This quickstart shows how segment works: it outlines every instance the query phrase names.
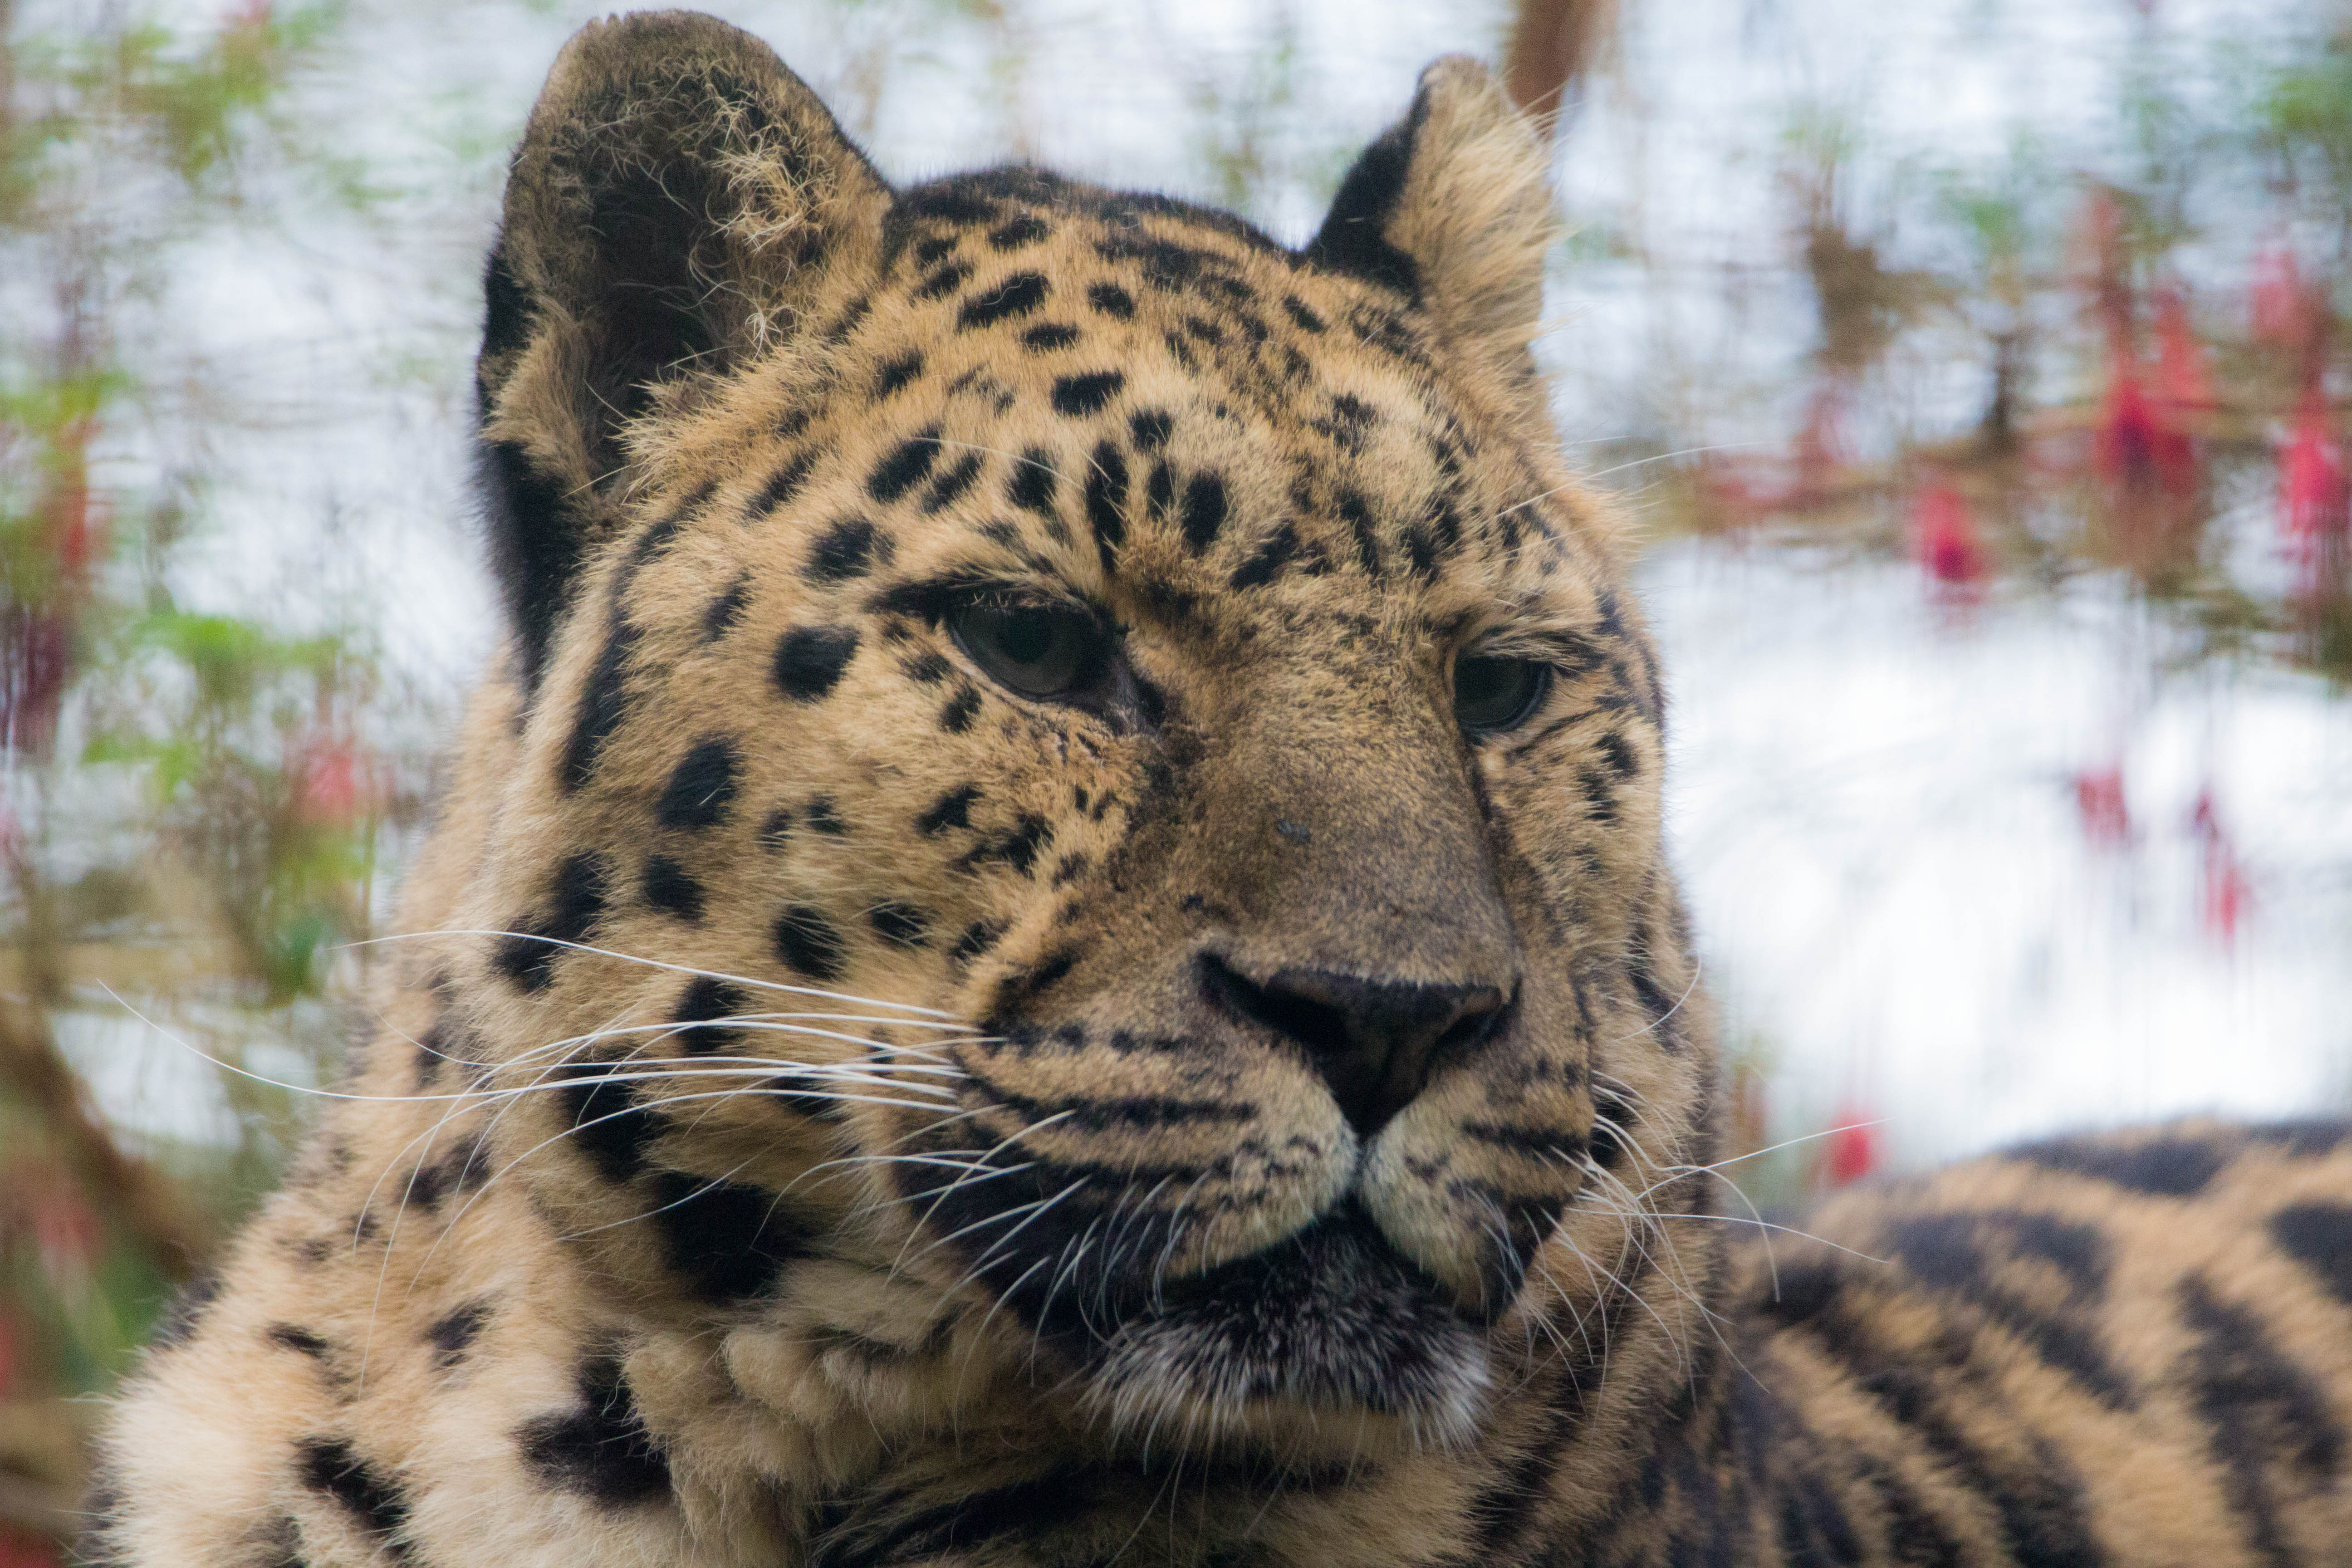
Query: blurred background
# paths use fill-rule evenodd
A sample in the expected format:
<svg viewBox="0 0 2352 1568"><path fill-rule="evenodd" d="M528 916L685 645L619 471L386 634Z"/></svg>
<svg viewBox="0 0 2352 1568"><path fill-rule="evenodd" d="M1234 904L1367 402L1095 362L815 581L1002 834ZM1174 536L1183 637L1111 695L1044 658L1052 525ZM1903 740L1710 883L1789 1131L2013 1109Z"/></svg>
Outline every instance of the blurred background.
<svg viewBox="0 0 2352 1568"><path fill-rule="evenodd" d="M1671 827L1725 1021L1740 1184L1766 1203L2053 1130L2207 1110L2261 1117L2342 1108L2352 1083L2352 563L2344 437L2352 353L2352 15L2340 0L741 0L726 14L772 41L898 179L1018 157L1236 207L1291 244L1306 238L1351 154L1402 108L1429 58L1463 49L1504 64L1515 97L1553 121L1566 215L1540 350L1572 456L1633 518L1673 692ZM469 358L505 152L559 43L600 6L558 0L0 0L0 1568L58 1563L96 1407L168 1298L270 1184L366 1016L369 952L425 825L442 743L499 627L466 493Z"/></svg>

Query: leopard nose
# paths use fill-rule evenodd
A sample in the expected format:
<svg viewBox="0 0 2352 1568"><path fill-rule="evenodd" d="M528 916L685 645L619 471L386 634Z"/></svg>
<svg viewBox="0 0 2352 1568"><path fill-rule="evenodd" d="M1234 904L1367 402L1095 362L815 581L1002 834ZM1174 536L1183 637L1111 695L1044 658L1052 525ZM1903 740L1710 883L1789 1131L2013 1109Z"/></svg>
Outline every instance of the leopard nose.
<svg viewBox="0 0 2352 1568"><path fill-rule="evenodd" d="M1449 1050L1487 1037L1506 1019L1510 1000L1502 987L1489 983L1440 984L1386 980L1320 969L1281 968L1260 981L1244 974L1213 954L1200 958L1203 989L1224 1011L1270 1030L1303 1048L1352 1127L1368 1142L1422 1091L1433 1065Z"/></svg>

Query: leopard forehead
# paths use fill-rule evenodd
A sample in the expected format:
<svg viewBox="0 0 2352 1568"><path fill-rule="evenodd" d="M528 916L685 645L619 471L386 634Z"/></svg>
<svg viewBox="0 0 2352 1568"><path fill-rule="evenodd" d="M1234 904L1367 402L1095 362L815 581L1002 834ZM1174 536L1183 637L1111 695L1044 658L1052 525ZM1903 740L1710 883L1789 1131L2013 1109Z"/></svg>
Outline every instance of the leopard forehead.
<svg viewBox="0 0 2352 1568"><path fill-rule="evenodd" d="M826 306L814 341L790 344L740 374L686 418L654 426L635 447L644 475L635 554L693 553L745 574L719 584L707 617L727 620L772 575L791 576L793 591L883 607L879 585L952 577L1053 583L1126 615L1228 636L1274 599L1287 615L1398 611L1452 636L1513 614L1533 620L1592 620L1612 573L1586 502L1461 376L1408 299L1312 268L1225 214L1100 192L1023 171L946 182L904 196L893 210L877 273ZM679 529L712 536L673 552ZM677 584L644 595L675 602Z"/></svg>

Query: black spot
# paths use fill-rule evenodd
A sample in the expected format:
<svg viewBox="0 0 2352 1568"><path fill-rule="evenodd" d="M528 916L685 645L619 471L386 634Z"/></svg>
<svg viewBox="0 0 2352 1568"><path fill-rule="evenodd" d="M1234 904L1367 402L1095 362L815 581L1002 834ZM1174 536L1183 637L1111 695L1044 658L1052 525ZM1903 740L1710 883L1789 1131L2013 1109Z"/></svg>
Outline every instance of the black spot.
<svg viewBox="0 0 2352 1568"><path fill-rule="evenodd" d="M898 901L888 901L877 905L868 911L869 925L886 942L903 948L920 948L926 944L930 917L919 907Z"/></svg>
<svg viewBox="0 0 2352 1568"><path fill-rule="evenodd" d="M626 716L628 698L626 683L628 658L638 638L635 629L616 615L593 668L566 749L560 775L562 786L567 793L578 790L591 780L603 746Z"/></svg>
<svg viewBox="0 0 2352 1568"><path fill-rule="evenodd" d="M2228 1152L2209 1142L2185 1139L2158 1138L2127 1144L2087 1138L2060 1140L2018 1149L2017 1156L2046 1168L2066 1171L2155 1196L2189 1197L2199 1194L2229 1161Z"/></svg>
<svg viewBox="0 0 2352 1568"><path fill-rule="evenodd" d="M865 517L853 517L835 521L814 542L803 574L813 583L835 584L868 574L877 562L887 564L893 552L891 542Z"/></svg>
<svg viewBox="0 0 2352 1568"><path fill-rule="evenodd" d="M439 1168L443 1173L446 1188L460 1193L469 1193L478 1190L487 1183L491 1173L491 1158L485 1136L478 1134L473 1141L451 1152L444 1158Z"/></svg>
<svg viewBox="0 0 2352 1568"><path fill-rule="evenodd" d="M676 1036L682 1049L693 1055L710 1054L735 1043L739 1032L716 1021L739 1017L751 1007L751 999L741 987L715 976L700 975L689 982L674 1008L674 1021L682 1026Z"/></svg>
<svg viewBox="0 0 2352 1568"><path fill-rule="evenodd" d="M900 668L908 679L920 684L934 685L952 672L953 666L946 657L935 649L925 649L902 661Z"/></svg>
<svg viewBox="0 0 2352 1568"><path fill-rule="evenodd" d="M1604 733L1596 743L1605 764L1621 783L1630 780L1640 773L1640 763L1630 743L1621 732L1612 730Z"/></svg>
<svg viewBox="0 0 2352 1568"><path fill-rule="evenodd" d="M885 399L900 390L920 374L924 361L920 351L909 351L905 353L887 361L879 367L875 379L873 396L877 401Z"/></svg>
<svg viewBox="0 0 2352 1568"><path fill-rule="evenodd" d="M935 235L922 240L913 247L913 254L919 267L929 268L955 250L960 242L960 237L953 235Z"/></svg>
<svg viewBox="0 0 2352 1568"><path fill-rule="evenodd" d="M1352 490L1343 490L1337 500L1336 509L1340 518L1349 525L1355 542L1358 558L1367 574L1377 579L1382 573L1381 560L1373 521L1369 506L1361 495Z"/></svg>
<svg viewBox="0 0 2352 1568"><path fill-rule="evenodd" d="M789 906L779 917L774 931L774 944L783 962L800 974L820 983L828 983L839 977L846 964L846 948L843 937L824 911L809 904Z"/></svg>
<svg viewBox="0 0 2352 1568"><path fill-rule="evenodd" d="M941 709L939 719L940 727L948 733L960 734L969 730L981 707L982 700L978 691L970 686L962 686Z"/></svg>
<svg viewBox="0 0 2352 1568"><path fill-rule="evenodd" d="M1053 841L1053 827L1045 818L1024 813L1012 829L983 838L955 863L958 869L969 871L992 863L1005 863L1024 875L1032 869L1040 851Z"/></svg>
<svg viewBox="0 0 2352 1568"><path fill-rule="evenodd" d="M959 330L968 330L985 327L1031 313L1041 306L1051 291L1045 275L1030 271L1011 275L993 289L976 294L965 302L959 314Z"/></svg>
<svg viewBox="0 0 2352 1568"><path fill-rule="evenodd" d="M950 959L959 963L967 963L986 952L1000 939L1003 928L992 922L976 921L966 927L950 951Z"/></svg>
<svg viewBox="0 0 2352 1568"><path fill-rule="evenodd" d="M443 1165L418 1164L412 1172L404 1194L404 1200L411 1206L430 1210L438 1205L446 1193L450 1181L450 1173Z"/></svg>
<svg viewBox="0 0 2352 1568"><path fill-rule="evenodd" d="M703 618L703 638L705 642L716 641L738 625L748 600L750 589L750 574L746 573L739 575L730 586L706 607Z"/></svg>
<svg viewBox="0 0 2352 1568"><path fill-rule="evenodd" d="M826 697L838 683L858 647L858 635L854 628L840 626L796 626L781 637L774 661L774 675L778 687L787 698L802 702L813 702Z"/></svg>
<svg viewBox="0 0 2352 1568"><path fill-rule="evenodd" d="M1069 347L1079 340L1080 334L1076 327L1066 323L1047 322L1034 326L1023 331L1019 339L1026 350L1033 353L1048 353Z"/></svg>
<svg viewBox="0 0 2352 1568"><path fill-rule="evenodd" d="M1008 489L1009 500L1016 507L1049 518L1054 517L1057 483L1052 454L1044 449L1032 447L1026 450L1014 467Z"/></svg>
<svg viewBox="0 0 2352 1568"><path fill-rule="evenodd" d="M1122 287L1111 282L1097 282L1087 289L1087 300L1097 310L1121 320L1131 319L1135 312L1135 303L1132 296Z"/></svg>
<svg viewBox="0 0 2352 1568"><path fill-rule="evenodd" d="M1125 378L1121 372L1102 371L1057 378L1053 387L1051 396L1052 406L1058 415L1073 417L1089 416L1100 412L1122 389Z"/></svg>
<svg viewBox="0 0 2352 1568"><path fill-rule="evenodd" d="M2346 1305L2352 1306L2352 1207L2325 1203L2303 1203L2283 1208L2271 1217L2270 1229L2274 1242L2305 1267L2321 1285Z"/></svg>
<svg viewBox="0 0 2352 1568"><path fill-rule="evenodd" d="M1181 511L1181 529L1188 549L1197 556L1213 542L1225 520L1227 510L1226 489L1221 476L1211 471L1194 475L1186 486Z"/></svg>
<svg viewBox="0 0 2352 1568"><path fill-rule="evenodd" d="M1172 510L1174 503L1174 480L1172 468L1165 459L1154 463L1146 482L1145 498L1148 515L1155 519L1164 518Z"/></svg>
<svg viewBox="0 0 2352 1568"><path fill-rule="evenodd" d="M315 1359L323 1360L329 1356L331 1347L326 1340L313 1331L292 1324L279 1322L271 1324L266 1331L266 1338L273 1344Z"/></svg>
<svg viewBox="0 0 2352 1568"><path fill-rule="evenodd" d="M934 514L945 509L970 489L982 468L983 455L979 452L968 452L955 464L939 477L921 502L921 510L927 514Z"/></svg>
<svg viewBox="0 0 2352 1568"><path fill-rule="evenodd" d="M362 1461L346 1440L304 1437L297 1445L300 1478L310 1489L333 1498L354 1516L363 1531L397 1561L412 1562L412 1549L402 1536L408 1518L408 1502L397 1486Z"/></svg>
<svg viewBox="0 0 2352 1568"><path fill-rule="evenodd" d="M446 1371L459 1363L490 1317L491 1304L486 1298L463 1304L432 1324L427 1331L426 1339L436 1349L434 1363L436 1369Z"/></svg>
<svg viewBox="0 0 2352 1568"><path fill-rule="evenodd" d="M1145 409L1133 414L1129 422L1130 437L1139 450L1148 453L1156 453L1165 445L1172 431L1172 417L1167 411L1156 409Z"/></svg>
<svg viewBox="0 0 2352 1568"><path fill-rule="evenodd" d="M1343 394L1332 397L1330 416L1314 421L1315 427L1350 455L1360 454L1366 446L1369 434L1379 424L1379 414L1370 405L1351 395Z"/></svg>
<svg viewBox="0 0 2352 1568"><path fill-rule="evenodd" d="M1326 321L1305 302L1294 294L1286 296L1283 301L1284 308L1295 323L1307 332L1319 334L1327 330Z"/></svg>
<svg viewBox="0 0 2352 1568"><path fill-rule="evenodd" d="M713 734L698 741L672 772L657 805L657 818L664 827L698 831L724 822L737 793L738 752L731 739Z"/></svg>
<svg viewBox="0 0 2352 1568"><path fill-rule="evenodd" d="M1010 251L1039 242L1049 237L1052 231L1050 226L1034 216L1024 215L1009 220L989 233L988 243L998 251Z"/></svg>
<svg viewBox="0 0 2352 1568"><path fill-rule="evenodd" d="M716 1301L745 1300L769 1289L786 1263L808 1254L809 1237L772 1192L740 1184L707 1179L677 1172L663 1172L650 1182L656 1206L649 1216L661 1231L667 1267L686 1279L700 1299Z"/></svg>
<svg viewBox="0 0 2352 1568"><path fill-rule="evenodd" d="M701 884L678 861L667 856L655 855L647 859L641 882L642 896L649 906L691 922L701 921L705 907L705 894Z"/></svg>
<svg viewBox="0 0 2352 1568"><path fill-rule="evenodd" d="M932 425L898 446L877 462L867 478L867 490L877 500L887 504L896 501L929 476L940 450L940 427Z"/></svg>
<svg viewBox="0 0 2352 1568"><path fill-rule="evenodd" d="M1407 555L1409 565L1413 574L1426 582L1434 582L1439 575L1438 558L1432 540L1417 527L1408 527L1402 532L1401 541Z"/></svg>
<svg viewBox="0 0 2352 1568"><path fill-rule="evenodd" d="M1231 575L1230 585L1236 590L1267 584L1298 554L1299 542L1295 530L1290 523L1284 523Z"/></svg>
<svg viewBox="0 0 2352 1568"><path fill-rule="evenodd" d="M1125 536L1125 510L1129 480L1127 461L1123 453L1108 440L1097 444L1091 456L1084 490L1085 503L1105 570L1109 571Z"/></svg>
<svg viewBox="0 0 2352 1568"><path fill-rule="evenodd" d="M805 822L809 831L830 837L846 837L849 826L839 814L836 804L831 796L820 795L812 798L805 808Z"/></svg>
<svg viewBox="0 0 2352 1568"><path fill-rule="evenodd" d="M623 1508L667 1494L671 1480L665 1453L646 1430L616 1358L598 1357L583 1363L577 1377L578 1407L574 1411L535 1418L518 1428L514 1436L524 1459L549 1485L589 1498L606 1508Z"/></svg>
<svg viewBox="0 0 2352 1568"><path fill-rule="evenodd" d="M768 479L751 505L748 515L754 519L767 515L792 500L801 489L816 459L814 452L804 452L788 460Z"/></svg>
<svg viewBox="0 0 2352 1568"><path fill-rule="evenodd" d="M981 798L982 793L977 786L966 784L943 795L914 820L919 833L927 837L933 837L949 827L970 828L969 814L971 806Z"/></svg>
<svg viewBox="0 0 2352 1568"><path fill-rule="evenodd" d="M654 1113L638 1104L630 1084L614 1079L632 1070L626 1063L591 1062L562 1063L550 1076L563 1085L558 1093L572 1120L571 1143L587 1158L604 1180L616 1184L627 1181L644 1168L646 1150L661 1130Z"/></svg>
<svg viewBox="0 0 2352 1568"><path fill-rule="evenodd" d="M921 300L934 300L952 293L971 277L973 270L970 264L959 259L950 261L938 268L920 281L913 291L913 298Z"/></svg>
<svg viewBox="0 0 2352 1568"><path fill-rule="evenodd" d="M605 905L610 875L601 857L585 854L570 857L559 866L554 880L551 913L538 924L518 920L512 932L500 940L494 957L498 968L525 990L539 991L551 980L553 964L565 950L562 943L585 944Z"/></svg>
<svg viewBox="0 0 2352 1568"><path fill-rule="evenodd" d="M871 312L871 299L861 294L850 301L838 318L824 329L822 335L824 341L836 345L847 341Z"/></svg>

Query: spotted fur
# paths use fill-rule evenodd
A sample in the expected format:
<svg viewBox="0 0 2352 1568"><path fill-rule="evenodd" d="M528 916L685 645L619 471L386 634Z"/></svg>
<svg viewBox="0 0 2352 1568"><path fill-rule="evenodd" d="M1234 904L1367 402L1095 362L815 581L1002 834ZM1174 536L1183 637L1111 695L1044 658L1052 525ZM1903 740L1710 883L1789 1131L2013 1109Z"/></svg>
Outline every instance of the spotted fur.
<svg viewBox="0 0 2352 1568"><path fill-rule="evenodd" d="M1539 144L1476 65L1441 61L1297 252L1225 215L1011 168L893 190L763 46L706 17L662 13L591 26L560 58L514 162L478 363L486 492L514 635L475 703L373 1040L294 1171L121 1402L93 1561L149 1568L803 1564L2260 1564L2352 1562L2352 1144L2342 1127L2193 1127L2044 1146L1838 1200L1766 1251L1714 1172L1716 1059L1681 902L1659 849L1660 680L1608 516L1560 466L1529 355L1550 228ZM972 595L1019 593L1092 618L1113 654L1083 694L1024 698L951 634ZM1474 654L1549 667L1541 707L1495 733L1456 723L1451 671Z"/></svg>

